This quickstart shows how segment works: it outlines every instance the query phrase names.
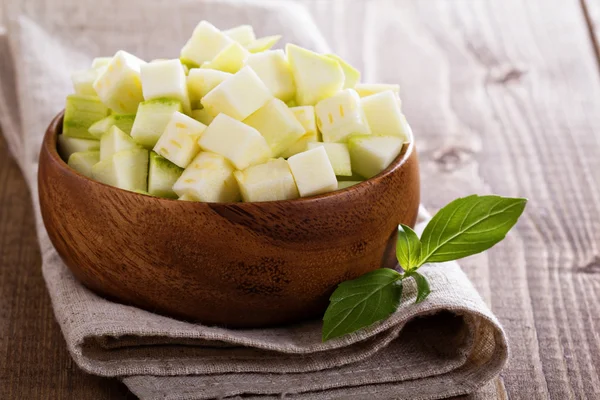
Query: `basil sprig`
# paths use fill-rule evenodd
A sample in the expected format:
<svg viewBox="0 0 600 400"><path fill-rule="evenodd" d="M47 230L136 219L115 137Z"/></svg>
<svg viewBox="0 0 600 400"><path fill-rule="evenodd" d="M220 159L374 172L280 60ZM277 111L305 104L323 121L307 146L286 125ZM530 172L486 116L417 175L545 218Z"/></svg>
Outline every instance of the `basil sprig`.
<svg viewBox="0 0 600 400"><path fill-rule="evenodd" d="M420 238L410 227L403 225L399 227L396 251L397 259L403 271L399 272L388 268L377 269L356 279L341 283L330 297L330 304L323 318L322 341L342 336L368 326L378 321L385 319L398 309L401 299L404 280L411 278L415 280L417 288L416 303L424 301L430 293L430 287L426 277L417 271L423 264L455 260L485 251L504 239L509 230L513 227L524 210L527 200L522 198L509 198L492 195L486 196L473 195L454 200L443 208L429 221Z"/></svg>

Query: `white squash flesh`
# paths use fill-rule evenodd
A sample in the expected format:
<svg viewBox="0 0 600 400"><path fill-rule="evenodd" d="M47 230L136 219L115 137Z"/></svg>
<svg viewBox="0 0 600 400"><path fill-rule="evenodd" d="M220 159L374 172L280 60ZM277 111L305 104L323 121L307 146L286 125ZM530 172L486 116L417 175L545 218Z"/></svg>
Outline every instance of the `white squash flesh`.
<svg viewBox="0 0 600 400"><path fill-rule="evenodd" d="M295 180L300 196L305 197L325 193L336 190L338 186L334 171L326 152L323 146L294 155L287 160Z"/></svg>
<svg viewBox="0 0 600 400"><path fill-rule="evenodd" d="M276 98L274 98L247 118L242 122L256 129L265 139L271 149L271 153L273 157L277 157L286 149L300 139L304 135L305 130L301 123L297 120L293 112L288 108L284 102Z"/></svg>
<svg viewBox="0 0 600 400"><path fill-rule="evenodd" d="M299 196L295 181L288 164L282 157L278 159L270 160L265 163L252 166L242 171L236 171L234 175L239 185L243 201L252 202L287 200L298 198Z"/></svg>

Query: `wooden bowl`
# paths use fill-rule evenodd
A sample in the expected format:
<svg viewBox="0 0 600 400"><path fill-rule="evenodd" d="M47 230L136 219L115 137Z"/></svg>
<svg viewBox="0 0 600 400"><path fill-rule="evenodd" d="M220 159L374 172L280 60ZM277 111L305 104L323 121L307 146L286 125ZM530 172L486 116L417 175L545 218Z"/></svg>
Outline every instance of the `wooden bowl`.
<svg viewBox="0 0 600 400"><path fill-rule="evenodd" d="M413 143L406 145L401 155L383 172L370 180L343 190L304 199L256 203L205 203L160 199L114 188L92 180L69 168L57 153L57 136L62 128L62 113L49 124L41 149L38 182L42 216L50 238L65 263L82 283L94 291L111 299L177 318L232 327L259 327L290 323L322 316L328 304L328 298L338 284L383 266L395 267L395 240L398 223L414 226L419 204L419 176L417 156Z"/></svg>

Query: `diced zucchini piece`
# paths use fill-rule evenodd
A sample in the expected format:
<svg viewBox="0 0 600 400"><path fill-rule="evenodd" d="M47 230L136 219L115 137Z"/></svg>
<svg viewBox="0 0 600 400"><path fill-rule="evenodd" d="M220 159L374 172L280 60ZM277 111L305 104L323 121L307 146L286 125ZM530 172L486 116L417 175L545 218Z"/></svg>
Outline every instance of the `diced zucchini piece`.
<svg viewBox="0 0 600 400"><path fill-rule="evenodd" d="M83 175L90 178L92 177L92 167L100 161L100 153L97 149L92 151L86 151L76 152L72 154L68 159L68 165L73 169L77 171Z"/></svg>
<svg viewBox="0 0 600 400"><path fill-rule="evenodd" d="M74 138L66 136L62 134L58 136L58 151L61 156L63 160L67 161L72 154L76 152L83 152L93 150L98 150L100 147L100 143L98 140L86 139Z"/></svg>
<svg viewBox="0 0 600 400"><path fill-rule="evenodd" d="M252 165L264 162L271 157L271 151L264 137L254 128L232 118L224 114L219 114L207 128L202 135L198 142L201 148L221 155L228 159L236 168L242 170Z"/></svg>
<svg viewBox="0 0 600 400"><path fill-rule="evenodd" d="M261 52L268 50L276 44L280 39L282 35L271 35L273 36L268 36L257 39L251 42L246 45L247 50L252 53L256 53Z"/></svg>
<svg viewBox="0 0 600 400"><path fill-rule="evenodd" d="M97 78L99 74L99 69L90 68L90 69L76 71L71 74L71 78L75 94L97 96L97 94L93 87L93 83Z"/></svg>
<svg viewBox="0 0 600 400"><path fill-rule="evenodd" d="M222 113L240 121L244 119L253 113L269 101L273 96L269 90L251 67L246 66L232 76L225 80L203 97L201 103L208 113L214 116Z"/></svg>
<svg viewBox="0 0 600 400"><path fill-rule="evenodd" d="M344 143L325 143L313 142L308 144L308 150L320 147L324 147L333 168L336 176L352 176L351 161L348 146Z"/></svg>
<svg viewBox="0 0 600 400"><path fill-rule="evenodd" d="M136 115L134 114L124 115L126 114L111 114L115 126L116 126L124 132L130 136L135 119Z"/></svg>
<svg viewBox="0 0 600 400"><path fill-rule="evenodd" d="M116 126L112 126L107 133L102 136L100 140L100 160L102 161L112 157L112 155L119 151L131 149L139 147L135 141L128 135L121 130Z"/></svg>
<svg viewBox="0 0 600 400"><path fill-rule="evenodd" d="M88 130L90 134L99 139L103 134L107 133L111 126L116 126L124 132L130 134L134 122L135 116L134 114L128 115L116 114L112 114L94 123Z"/></svg>
<svg viewBox="0 0 600 400"><path fill-rule="evenodd" d="M140 103L131 131L131 135L136 142L148 149L152 149L156 144L158 140L164 131L172 116L176 111L183 112L181 102L171 99L156 99Z"/></svg>
<svg viewBox="0 0 600 400"><path fill-rule="evenodd" d="M250 53L240 44L236 42L233 42L220 51L212 60L202 64L201 68L206 69L210 69L222 71L230 73L235 73L243 67Z"/></svg>
<svg viewBox="0 0 600 400"><path fill-rule="evenodd" d="M291 70L285 54L282 50L273 50L250 55L247 59L246 64L252 68L269 89L274 96L286 102L294 99L296 91Z"/></svg>
<svg viewBox="0 0 600 400"><path fill-rule="evenodd" d="M352 172L354 173L350 176L337 176L337 178L338 182L345 181L361 181L365 178L355 172Z"/></svg>
<svg viewBox="0 0 600 400"><path fill-rule="evenodd" d="M99 68L108 66L108 65L112 59L112 57L97 57L93 59L91 66L91 68L97 69Z"/></svg>
<svg viewBox="0 0 600 400"><path fill-rule="evenodd" d="M140 71L144 100L162 99L172 99L177 100L182 103L183 111L187 114L191 113L190 102L187 86L187 80L181 63L179 59L166 60L156 61L142 65Z"/></svg>
<svg viewBox="0 0 600 400"><path fill-rule="evenodd" d="M210 115L205 109L198 109L196 110L192 110L191 117L207 126L213 121L214 117L214 116Z"/></svg>
<svg viewBox="0 0 600 400"><path fill-rule="evenodd" d="M375 84L359 83L355 85L355 89L360 97L364 97L368 96L385 91L390 90L395 94L398 95L400 89L398 84Z"/></svg>
<svg viewBox="0 0 600 400"><path fill-rule="evenodd" d="M299 191L301 197L316 195L336 190L338 186L334 171L326 152L322 146L314 149L299 153L291 157L287 160Z"/></svg>
<svg viewBox="0 0 600 400"><path fill-rule="evenodd" d="M270 160L265 163L251 166L242 171L235 171L234 175L239 185L243 201L249 202L273 201L294 199L299 197L299 193L287 162L282 158Z"/></svg>
<svg viewBox="0 0 600 400"><path fill-rule="evenodd" d="M348 144L351 160L353 170L365 178L370 178L378 174L387 168L401 152L403 146L404 140L397 136L381 136L367 135L365 136L353 136L348 140Z"/></svg>
<svg viewBox="0 0 600 400"><path fill-rule="evenodd" d="M178 200L185 201L197 201L190 195L186 193L179 197Z"/></svg>
<svg viewBox="0 0 600 400"><path fill-rule="evenodd" d="M344 73L345 79L343 88L354 88L355 86L360 80L361 75L359 71L337 55L333 54L327 54L326 56L338 61Z"/></svg>
<svg viewBox="0 0 600 400"><path fill-rule="evenodd" d="M197 66L205 62L213 59L219 52L234 41L207 21L201 21L194 30L190 38L181 50L181 58L191 61Z"/></svg>
<svg viewBox="0 0 600 400"><path fill-rule="evenodd" d="M179 58L183 66L187 68L188 70L188 71L199 67L201 66L192 61L182 57Z"/></svg>
<svg viewBox="0 0 600 400"><path fill-rule="evenodd" d="M200 150L198 140L206 128L205 125L190 117L179 112L174 112L163 133L154 148L155 152L182 168L186 168Z"/></svg>
<svg viewBox="0 0 600 400"><path fill-rule="evenodd" d="M344 142L350 134L370 134L371 132L364 113L361 107L361 100L357 93L352 89L346 89L339 92L333 96L320 101L315 107L315 111L317 120L317 125L322 133L324 142Z"/></svg>
<svg viewBox="0 0 600 400"><path fill-rule="evenodd" d="M284 158L288 158L294 155L308 150L308 144L312 142L318 142L318 138L317 135L310 134L310 135L306 134L308 135L304 135L279 155Z"/></svg>
<svg viewBox="0 0 600 400"><path fill-rule="evenodd" d="M95 138L99 138L108 131L108 129L114 125L114 120L111 115L109 115L92 124L87 131Z"/></svg>
<svg viewBox="0 0 600 400"><path fill-rule="evenodd" d="M148 194L159 197L176 199L178 197L172 188L175 183L182 173L183 169L172 163L154 152L150 152L148 176Z"/></svg>
<svg viewBox="0 0 600 400"><path fill-rule="evenodd" d="M138 105L143 99L142 86L140 76L140 67L146 63L142 60L120 49L115 55L105 69L94 82L93 87L104 104L118 114L133 114L136 112Z"/></svg>
<svg viewBox="0 0 600 400"><path fill-rule="evenodd" d="M240 194L238 185L233 175L234 169L233 165L222 156L214 153L206 152L201 152L193 160L173 186L173 189L180 199L185 196L187 200L191 200L207 202L236 202L240 200Z"/></svg>
<svg viewBox="0 0 600 400"><path fill-rule="evenodd" d="M108 113L108 109L97 96L77 95L67 95L63 124L63 129L62 133L67 137L76 137L86 139L96 139L87 131L93 123L105 117Z"/></svg>
<svg viewBox="0 0 600 400"><path fill-rule="evenodd" d="M332 96L344 87L344 73L338 61L292 44L287 44L286 47L287 56L289 61L296 86L296 100L299 105L314 105L324 99Z"/></svg>
<svg viewBox="0 0 600 400"><path fill-rule="evenodd" d="M391 91L384 91L373 95L362 98L361 103L366 119L371 130L372 134L380 136L396 136L402 138L404 142L408 140L408 134L399 103L395 94Z"/></svg>
<svg viewBox="0 0 600 400"><path fill-rule="evenodd" d="M148 159L148 150L140 148L133 148L135 149L124 150L116 153L111 157L105 160L99 162L92 167L92 178L102 183L129 191L147 191Z"/></svg>
<svg viewBox="0 0 600 400"><path fill-rule="evenodd" d="M357 180L359 181L338 181L338 190L340 190L353 186L362 182L364 182L361 180Z"/></svg>
<svg viewBox="0 0 600 400"><path fill-rule="evenodd" d="M232 74L214 69L193 68L189 73L187 77L187 83L192 109L201 108L200 101L205 95L226 79L232 76Z"/></svg>
<svg viewBox="0 0 600 400"><path fill-rule="evenodd" d="M243 121L243 122L259 131L269 145L273 157L279 156L280 154L304 135L305 129L292 112L281 99L273 98L271 100Z"/></svg>
<svg viewBox="0 0 600 400"><path fill-rule="evenodd" d="M305 132L303 136L281 153L281 157L288 158L298 153L305 152L308 148L308 142L320 142L320 136L318 130L317 130L314 106L299 106L290 108L299 122L303 125Z"/></svg>
<svg viewBox="0 0 600 400"><path fill-rule="evenodd" d="M244 46L256 40L256 37L254 32L252 26L248 25L241 25L224 31L223 32L225 35Z"/></svg>
<svg viewBox="0 0 600 400"><path fill-rule="evenodd" d="M299 106L290 108L294 115L304 128L305 132L305 135L310 135L314 136L316 142L318 139L318 132L316 123L316 119L315 110L314 106Z"/></svg>

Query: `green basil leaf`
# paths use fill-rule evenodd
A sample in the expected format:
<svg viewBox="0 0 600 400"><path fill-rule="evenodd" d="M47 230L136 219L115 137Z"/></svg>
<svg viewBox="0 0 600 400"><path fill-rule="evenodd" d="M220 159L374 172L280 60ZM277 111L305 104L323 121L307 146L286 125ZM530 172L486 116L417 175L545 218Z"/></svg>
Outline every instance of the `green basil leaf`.
<svg viewBox="0 0 600 400"><path fill-rule="evenodd" d="M421 236L421 255L420 264L428 262L444 262L461 258L485 251L502 240L510 229L514 226L525 207L527 200L522 198L506 198L498 196L482 196L473 195L455 200L440 210L429 222Z"/></svg>
<svg viewBox="0 0 600 400"><path fill-rule="evenodd" d="M396 250L397 258L400 265L405 271L409 271L418 266L419 264L421 248L421 243L416 233L408 226L401 224L401 229L398 230L398 236Z"/></svg>
<svg viewBox="0 0 600 400"><path fill-rule="evenodd" d="M413 270L410 274L414 279L417 285L417 295L415 303L419 303L426 299L431 292L429 284L425 276Z"/></svg>
<svg viewBox="0 0 600 400"><path fill-rule="evenodd" d="M400 303L402 291L401 275L395 270L383 268L368 273L356 279L341 283L330 297L330 304L323 318L322 340L326 341L350 333L384 319L396 311Z"/></svg>

